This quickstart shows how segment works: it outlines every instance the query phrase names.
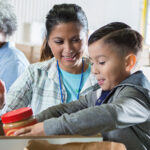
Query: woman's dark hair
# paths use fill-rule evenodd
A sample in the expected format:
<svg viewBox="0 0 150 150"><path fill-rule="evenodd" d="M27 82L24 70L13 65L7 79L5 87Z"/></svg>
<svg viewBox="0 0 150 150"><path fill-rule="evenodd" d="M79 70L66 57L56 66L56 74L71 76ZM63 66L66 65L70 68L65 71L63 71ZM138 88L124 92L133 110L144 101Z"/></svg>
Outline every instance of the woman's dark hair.
<svg viewBox="0 0 150 150"><path fill-rule="evenodd" d="M98 29L93 33L92 33L90 37L89 36L88 45L89 45L93 43L98 40L99 40L108 34L114 31L115 31L126 28L132 28L130 26L124 23L120 22L114 22L110 23Z"/></svg>
<svg viewBox="0 0 150 150"><path fill-rule="evenodd" d="M40 55L40 60L41 62L49 59L53 57L53 55L49 46L46 38L45 38L42 45L40 49L41 54Z"/></svg>
<svg viewBox="0 0 150 150"><path fill-rule="evenodd" d="M81 7L75 4L61 4L59 5L54 5L54 6L48 13L46 17L46 24L45 22L46 28L46 41L44 41L43 46L43 48L41 48L41 56L40 60L43 61L48 59L54 57L48 44L48 42L49 36L54 27L55 26L61 23L66 23L73 22L77 23L82 26L85 32L88 33L88 23L87 18L84 12Z"/></svg>

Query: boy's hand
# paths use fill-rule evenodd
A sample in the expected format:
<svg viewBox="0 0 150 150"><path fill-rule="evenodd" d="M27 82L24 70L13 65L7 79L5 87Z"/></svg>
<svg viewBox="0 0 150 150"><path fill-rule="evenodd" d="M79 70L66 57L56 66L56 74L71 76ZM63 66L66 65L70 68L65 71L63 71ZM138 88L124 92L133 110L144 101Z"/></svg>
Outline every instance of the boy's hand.
<svg viewBox="0 0 150 150"><path fill-rule="evenodd" d="M5 84L1 79L0 82L0 109L2 109L4 107L5 103L5 97L6 91Z"/></svg>
<svg viewBox="0 0 150 150"><path fill-rule="evenodd" d="M16 136L45 136L43 122L39 123L38 123L34 125L27 127L21 129L16 131L14 134Z"/></svg>

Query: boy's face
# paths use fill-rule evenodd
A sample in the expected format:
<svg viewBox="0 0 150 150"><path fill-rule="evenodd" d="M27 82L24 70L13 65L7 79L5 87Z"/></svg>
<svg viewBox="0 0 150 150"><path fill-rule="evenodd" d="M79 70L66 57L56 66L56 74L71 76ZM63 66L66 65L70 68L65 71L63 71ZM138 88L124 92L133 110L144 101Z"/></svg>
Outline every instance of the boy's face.
<svg viewBox="0 0 150 150"><path fill-rule="evenodd" d="M103 90L110 90L112 89L122 81L130 75L130 73L126 68L127 64L126 59L118 55L117 52L113 50L115 47L115 46L104 43L103 44L103 40L98 40L89 46L89 54L91 61L92 67L92 71L95 75L97 79L99 84Z"/></svg>

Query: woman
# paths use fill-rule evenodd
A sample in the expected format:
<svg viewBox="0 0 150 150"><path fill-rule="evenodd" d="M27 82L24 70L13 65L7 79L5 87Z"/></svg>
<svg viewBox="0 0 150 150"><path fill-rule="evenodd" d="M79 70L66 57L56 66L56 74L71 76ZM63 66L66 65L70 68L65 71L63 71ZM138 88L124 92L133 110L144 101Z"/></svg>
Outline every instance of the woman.
<svg viewBox="0 0 150 150"><path fill-rule="evenodd" d="M80 95L84 95L88 92L93 90L97 86L94 86L97 82L94 76L90 74L91 68L89 64L87 59L83 59L83 54L86 49L87 45L88 33L88 25L86 16L82 9L78 6L74 4L63 4L59 5L55 5L49 12L46 18L46 43L49 48L49 53L47 56L48 58L50 55L55 57L49 60L44 62L31 65L28 69L15 83L11 88L7 96L6 105L2 111L3 113L22 107L29 106L33 107L32 108L35 115L48 107L58 104L63 103L68 103L71 101L78 99ZM5 101L1 98L1 102ZM1 88L3 87L1 82Z"/></svg>

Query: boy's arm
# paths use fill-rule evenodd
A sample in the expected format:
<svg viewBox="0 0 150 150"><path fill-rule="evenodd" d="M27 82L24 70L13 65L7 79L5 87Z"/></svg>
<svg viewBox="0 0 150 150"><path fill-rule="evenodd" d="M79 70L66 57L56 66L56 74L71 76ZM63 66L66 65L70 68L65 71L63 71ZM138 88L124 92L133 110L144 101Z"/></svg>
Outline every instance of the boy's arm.
<svg viewBox="0 0 150 150"><path fill-rule="evenodd" d="M74 113L80 110L85 109L92 106L95 106L95 102L101 93L101 89L97 87L97 83L94 88L94 91L90 92L84 96L80 96L79 100L74 101L67 104L61 104L54 106L48 108L35 116L38 122L42 122L42 121L55 117L53 118L57 118L59 117L65 113L69 114Z"/></svg>
<svg viewBox="0 0 150 150"><path fill-rule="evenodd" d="M54 118L52 117L56 118L64 114L65 113L72 114L70 113L76 112L82 109L87 108L88 103L86 97L87 96L83 97L80 97L80 99L76 101L72 102L68 104L61 104L56 106L50 107L39 114L35 116L37 121L41 123L38 123L32 126L26 127L16 131L14 134L16 136L20 136L18 135L25 136L33 136L38 135L43 136L41 135L46 135L44 129L44 123L41 121L47 120L45 119ZM51 126L47 125L52 129L49 130L54 130L51 127ZM54 124L52 126L56 126L55 121Z"/></svg>
<svg viewBox="0 0 150 150"><path fill-rule="evenodd" d="M9 111L17 109L23 107L27 107L29 104L31 100L32 92L33 76L32 72L30 71L33 69L28 68L14 83L11 87L7 94L6 95L6 104L2 110L2 114L3 114Z"/></svg>
<svg viewBox="0 0 150 150"><path fill-rule="evenodd" d="M110 131L115 129L124 128L137 124L145 122L148 119L149 115L149 109L150 109L147 104L147 99L143 95L143 94L134 89L130 91L132 92L125 95L123 94L115 98L117 99L112 103L106 104L104 104L100 106L90 107L86 109L70 114L64 114L60 117L58 118L54 118L44 121L44 132L47 134L45 135L74 134L89 135L98 133L99 132L105 132ZM123 93L126 91L122 91Z"/></svg>
<svg viewBox="0 0 150 150"><path fill-rule="evenodd" d="M88 107L88 102L86 98L86 96L81 96L79 100L74 101L67 104L61 104L54 106L48 108L35 116L38 122L41 122L48 119L53 118L57 118L64 114L65 113L70 114L86 108Z"/></svg>

